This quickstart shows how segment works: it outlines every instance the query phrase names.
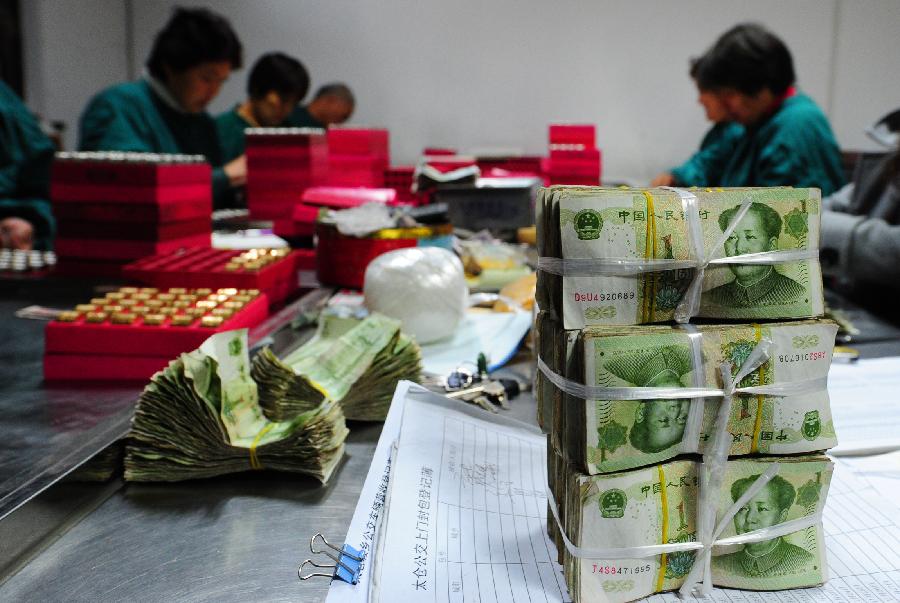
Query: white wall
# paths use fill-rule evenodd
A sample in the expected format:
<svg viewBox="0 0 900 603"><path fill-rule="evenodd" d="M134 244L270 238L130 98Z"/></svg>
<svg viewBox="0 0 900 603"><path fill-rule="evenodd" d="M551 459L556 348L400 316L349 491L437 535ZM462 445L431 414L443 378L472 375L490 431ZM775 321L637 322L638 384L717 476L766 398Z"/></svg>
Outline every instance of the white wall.
<svg viewBox="0 0 900 603"><path fill-rule="evenodd" d="M900 3L895 0L758 0L752 4L738 0L638 0L630 2L609 0L457 0L453 3L439 0L207 0L201 3L229 17L244 43L246 67L228 82L211 109L220 112L243 98L246 74L255 59L266 51L281 50L299 57L312 73L314 87L331 80L348 81L359 99L354 123L386 126L391 130L393 163L412 163L424 146L445 145L461 148L504 146L540 154L546 147L546 125L553 120L586 121L598 124L598 141L604 153L604 178L644 181L690 154L696 147L706 127L687 73L688 58L699 54L724 30L743 19L762 22L784 38L794 53L800 86L815 98L831 117L840 143L847 148L869 147L861 129L900 103L900 80L895 74L900 52ZM75 24L95 18L108 39L83 40L85 26L66 38L77 38L86 61L68 47L50 46L74 72L69 73L67 105L55 93L44 104L50 116L73 120L93 90L85 85L129 70L138 74L154 37L175 4L190 4L189 0L145 0L130 3L131 63L126 69L114 58L101 59L99 48L118 39L113 21L128 14L106 0L51 2L39 0L37 5L76 5L82 14ZM57 16L54 9L46 27L71 26L69 15ZM43 61L50 73L63 70L56 61Z"/></svg>
<svg viewBox="0 0 900 603"><path fill-rule="evenodd" d="M65 147L71 149L77 144L77 120L88 99L100 89L127 78L129 74L128 67L126 36L127 6L120 0L29 0L20 4L22 16L25 99L32 110L48 120L64 120L68 126L64 139Z"/></svg>

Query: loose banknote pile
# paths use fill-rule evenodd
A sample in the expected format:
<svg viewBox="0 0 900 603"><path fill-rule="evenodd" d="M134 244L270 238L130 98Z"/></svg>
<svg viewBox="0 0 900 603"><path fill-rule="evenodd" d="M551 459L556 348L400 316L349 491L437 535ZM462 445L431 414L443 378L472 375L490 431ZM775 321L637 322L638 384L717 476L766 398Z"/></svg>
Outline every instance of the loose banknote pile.
<svg viewBox="0 0 900 603"><path fill-rule="evenodd" d="M325 398L338 401L348 420L384 421L396 386L399 380L420 381L422 369L420 349L415 342L401 332L400 322L376 313L362 319L323 313L319 320L317 331L312 339L282 360L266 348L254 360L250 374L261 386L260 403L267 417L279 421L288 420L319 405Z"/></svg>
<svg viewBox="0 0 900 603"><path fill-rule="evenodd" d="M325 483L343 456L344 442L348 432L340 405L327 397L287 420L273 421L266 418L260 405L257 383L251 378L246 329L215 334L193 352L183 354L154 376L139 399L125 451L124 478L131 481L173 481L208 477L251 469L272 469L310 475Z"/></svg>
<svg viewBox="0 0 900 603"><path fill-rule="evenodd" d="M540 309L535 327L539 357L535 391L540 425L547 435L550 502L549 532L557 544L570 593L576 602L627 602L668 590L705 594L713 585L752 590L778 590L819 585L827 579L821 519L833 465L821 452L837 444L826 385L837 326L818 318L823 312L822 281L817 257L820 201L819 190L780 188L698 190L550 187L539 194L538 239L540 254L537 297Z"/></svg>

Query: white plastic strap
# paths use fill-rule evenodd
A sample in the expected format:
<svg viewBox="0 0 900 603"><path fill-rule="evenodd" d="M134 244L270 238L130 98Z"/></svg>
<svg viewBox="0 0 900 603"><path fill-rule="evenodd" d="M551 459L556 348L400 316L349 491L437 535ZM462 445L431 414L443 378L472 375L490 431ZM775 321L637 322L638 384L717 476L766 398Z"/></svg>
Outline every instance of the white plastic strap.
<svg viewBox="0 0 900 603"><path fill-rule="evenodd" d="M695 398L691 403L681 444L681 453L697 453L699 446L700 433L705 407L705 397ZM692 354L692 375L693 387L699 389L704 388L706 382L702 349L702 333L693 325L687 323L680 326L687 332Z"/></svg>

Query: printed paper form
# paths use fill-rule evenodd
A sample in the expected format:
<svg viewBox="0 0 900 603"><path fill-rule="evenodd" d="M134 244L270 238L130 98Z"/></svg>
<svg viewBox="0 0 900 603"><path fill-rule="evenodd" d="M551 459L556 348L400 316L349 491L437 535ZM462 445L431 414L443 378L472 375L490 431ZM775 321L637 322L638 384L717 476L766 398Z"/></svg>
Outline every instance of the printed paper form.
<svg viewBox="0 0 900 603"><path fill-rule="evenodd" d="M376 566L380 601L412 603L422 601L547 603L567 600L561 569L555 561L555 550L546 533L546 462L544 437L535 429L506 425L492 417L480 416L462 407L431 404L409 397L405 406L396 459L392 468L390 510L384 530L384 551Z"/></svg>
<svg viewBox="0 0 900 603"><path fill-rule="evenodd" d="M832 413L839 444L831 453L838 455L847 454L871 454L900 449L900 432L897 428L897 409L900 404L900 356L875 359L864 359L855 363L845 364L833 363L829 373L828 384Z"/></svg>

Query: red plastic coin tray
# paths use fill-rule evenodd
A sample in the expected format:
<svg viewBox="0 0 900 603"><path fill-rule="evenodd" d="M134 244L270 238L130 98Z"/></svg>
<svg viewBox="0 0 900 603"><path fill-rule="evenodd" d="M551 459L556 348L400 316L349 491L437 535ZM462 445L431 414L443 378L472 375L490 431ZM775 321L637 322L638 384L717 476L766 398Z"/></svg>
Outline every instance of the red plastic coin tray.
<svg viewBox="0 0 900 603"><path fill-rule="evenodd" d="M231 260L248 252L207 248L191 248L144 258L123 267L123 276L128 279L158 288L185 287L194 288L214 288L232 287L240 289L258 289L267 295L272 306L278 305L297 290L297 271L304 268L309 269L311 262L305 250L295 250L257 269L240 268L233 270L225 268Z"/></svg>
<svg viewBox="0 0 900 603"><path fill-rule="evenodd" d="M110 223L164 223L191 220L202 218L208 220L212 212L211 198L170 203L77 203L62 203L54 205L53 212L58 221L96 221Z"/></svg>
<svg viewBox="0 0 900 603"><path fill-rule="evenodd" d="M54 356L65 355L95 355L175 358L180 353L194 350L213 333L235 329L254 327L268 317L268 300L265 294L259 294L216 327L201 326L199 317L187 326L176 326L171 324L172 318L167 316L163 324L153 326L144 324L140 316L131 324L95 323L87 322L83 315L73 322L52 321L48 323L45 332L45 354Z"/></svg>
<svg viewBox="0 0 900 603"><path fill-rule="evenodd" d="M581 144L587 147L596 147L596 126L592 124L550 124L549 131L548 141L550 145L559 144Z"/></svg>
<svg viewBox="0 0 900 603"><path fill-rule="evenodd" d="M161 163L118 161L107 161L86 159L54 161L52 169L52 180L59 182L109 187L133 187L137 186L160 187L188 184L205 184L211 180L211 166L201 162L177 163Z"/></svg>
<svg viewBox="0 0 900 603"><path fill-rule="evenodd" d="M170 253L182 248L193 247L207 247L211 245L211 236L209 230L203 234L177 238L165 241L137 241L126 239L106 239L102 240L81 238L73 239L57 238L55 245L56 252L60 258L70 258L112 260L134 260L151 255ZM121 233L124 237L127 233Z"/></svg>

